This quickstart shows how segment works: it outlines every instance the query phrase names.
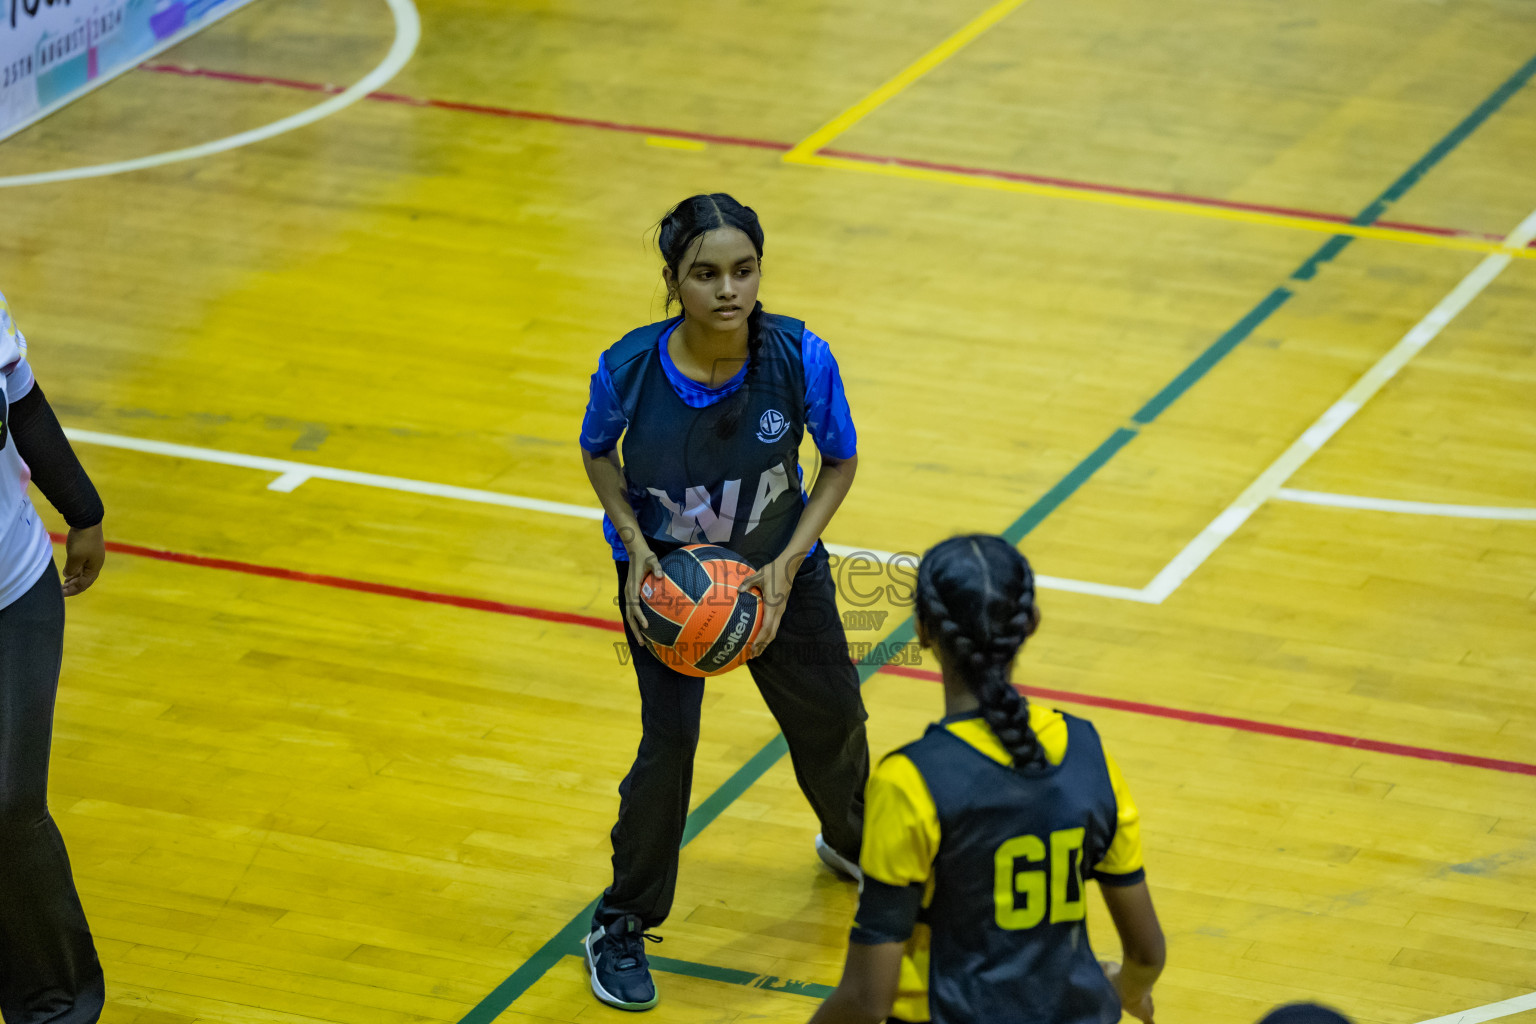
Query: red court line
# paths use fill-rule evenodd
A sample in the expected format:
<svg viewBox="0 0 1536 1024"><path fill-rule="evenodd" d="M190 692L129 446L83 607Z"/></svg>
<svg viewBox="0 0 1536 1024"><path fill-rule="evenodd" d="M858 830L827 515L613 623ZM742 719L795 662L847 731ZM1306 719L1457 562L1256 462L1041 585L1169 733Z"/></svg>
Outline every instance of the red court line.
<svg viewBox="0 0 1536 1024"><path fill-rule="evenodd" d="M1110 194L1169 201L1218 208L1275 214L1344 225L1352 223L1353 218L1346 215L1279 206L1239 202L1185 194L1102 184L1016 172L978 168L899 157L875 156L847 151L828 149L821 151L829 156L871 163L877 163L978 177L1045 185ZM1497 240L1503 236L1399 222L1380 220L1371 225L1443 237L1470 237Z"/></svg>
<svg viewBox="0 0 1536 1024"><path fill-rule="evenodd" d="M1313 742L1513 773L1536 776L1536 765L1407 745L1203 712L1172 708L1133 701L1030 686L1019 686L1020 690L1031 696L1199 724L1218 726L1254 733ZM901 666L887 666L884 670L894 674L940 682L941 676L935 672Z"/></svg>
<svg viewBox="0 0 1536 1024"><path fill-rule="evenodd" d="M1162 200L1223 209L1291 216L1347 226L1353 219L1347 215L1092 182L904 158L828 149L825 155L874 164L886 164L977 177L1056 186L1081 191ZM367 98L378 101L495 117L533 121L784 152L793 148L792 143L569 116L488 105L412 97L396 93L374 92ZM144 71L334 94L344 91L340 86L275 77L189 67L167 63L141 64ZM1499 241L1501 235L1383 220L1372 225L1439 237L1465 237Z"/></svg>
<svg viewBox="0 0 1536 1024"><path fill-rule="evenodd" d="M108 551L172 563L226 571L544 621L575 625L620 633L624 630L618 621L515 604L300 571L233 560L182 553L119 542L107 542ZM1536 764L1482 757L1227 716L1106 697L1035 687L1020 688L1031 696L1255 733L1524 775L1536 776ZM887 664L880 671L935 682L941 678L937 672ZM55 543L63 543L63 534L49 534Z"/></svg>
<svg viewBox="0 0 1536 1024"><path fill-rule="evenodd" d="M478 104L412 97L388 92L373 92L367 98L378 101L510 119L528 120L636 134L658 136L786 152L792 148L792 144L748 138L553 114ZM339 86L272 77L185 67L178 64L141 64L141 70L248 84L270 85L306 91L337 94L345 90Z"/></svg>
<svg viewBox="0 0 1536 1024"><path fill-rule="evenodd" d="M339 589L540 620L622 632L622 626L618 621L482 599L306 572L239 561L195 555L109 541L106 545L108 551L179 564L237 572L257 576L330 587ZM49 534L55 543L63 543L63 534Z"/></svg>

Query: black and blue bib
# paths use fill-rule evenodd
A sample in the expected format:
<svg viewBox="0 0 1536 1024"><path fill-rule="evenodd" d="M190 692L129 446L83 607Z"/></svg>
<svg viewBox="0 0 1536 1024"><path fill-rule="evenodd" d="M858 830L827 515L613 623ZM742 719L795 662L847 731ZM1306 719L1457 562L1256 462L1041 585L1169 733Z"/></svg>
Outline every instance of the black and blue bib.
<svg viewBox="0 0 1536 1024"><path fill-rule="evenodd" d="M805 371L802 359L803 321L767 313L761 317L759 349L739 391L703 409L690 406L680 398L667 378L659 349L660 340L681 321L677 317L632 331L602 355L627 423L621 446L623 468L629 487L627 496L647 541L659 553L690 543L719 543L758 568L782 552L794 532L804 505L798 462L799 448L806 428Z"/></svg>

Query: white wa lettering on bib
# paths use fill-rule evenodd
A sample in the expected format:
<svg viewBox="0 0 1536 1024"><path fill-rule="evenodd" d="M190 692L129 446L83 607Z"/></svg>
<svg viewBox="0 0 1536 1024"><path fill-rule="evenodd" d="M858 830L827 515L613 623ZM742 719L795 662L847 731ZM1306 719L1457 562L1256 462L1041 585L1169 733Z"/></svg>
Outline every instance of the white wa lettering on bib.
<svg viewBox="0 0 1536 1024"><path fill-rule="evenodd" d="M664 491L657 488L648 488L649 493L665 506L672 517L667 531L673 539L687 543L705 539L712 543L723 543L729 540L733 530L741 480L729 480L724 485L719 510L714 509L707 487L699 486L689 488L681 503L675 501Z"/></svg>
<svg viewBox="0 0 1536 1024"><path fill-rule="evenodd" d="M722 544L729 541L734 530L741 486L740 479L725 481L718 510L714 505L707 488L700 486L689 488L681 501L676 501L664 491L656 488L646 488L671 514L668 533L672 539L685 543L709 542ZM789 491L788 472L780 463L760 475L745 533L750 534L760 525L762 514L775 499Z"/></svg>

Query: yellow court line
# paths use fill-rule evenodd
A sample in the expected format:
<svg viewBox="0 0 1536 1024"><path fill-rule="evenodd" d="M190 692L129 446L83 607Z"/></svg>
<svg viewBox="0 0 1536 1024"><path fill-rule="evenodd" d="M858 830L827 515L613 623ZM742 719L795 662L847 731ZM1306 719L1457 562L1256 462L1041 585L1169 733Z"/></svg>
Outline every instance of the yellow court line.
<svg viewBox="0 0 1536 1024"><path fill-rule="evenodd" d="M698 140L658 136L647 136L644 141L649 146L689 151L705 151L708 144Z"/></svg>
<svg viewBox="0 0 1536 1024"><path fill-rule="evenodd" d="M1134 209L1180 213L1234 222L1304 230L1322 234L1341 235L1480 253L1503 253L1517 258L1536 259L1536 250L1511 246L1496 241L1464 237L1434 235L1394 228L1355 225L1295 216L1150 197L1135 196L974 175L812 154L797 162L811 166L1014 193L1068 199Z"/></svg>
<svg viewBox="0 0 1536 1024"><path fill-rule="evenodd" d="M1082 189L827 156L820 152L839 136L969 44L1028 0L1000 0L868 95L805 138L783 155L783 162L1007 192L1076 200L1126 208L1181 213L1228 221L1482 253L1505 253L1515 258L1536 259L1536 250L1514 247L1491 240L1430 234L1386 227L1354 225L1303 217Z"/></svg>
<svg viewBox="0 0 1536 1024"><path fill-rule="evenodd" d="M1000 0L860 101L838 115L784 154L784 162L805 163L838 136L900 93L924 75L940 65L1011 12L1028 0Z"/></svg>

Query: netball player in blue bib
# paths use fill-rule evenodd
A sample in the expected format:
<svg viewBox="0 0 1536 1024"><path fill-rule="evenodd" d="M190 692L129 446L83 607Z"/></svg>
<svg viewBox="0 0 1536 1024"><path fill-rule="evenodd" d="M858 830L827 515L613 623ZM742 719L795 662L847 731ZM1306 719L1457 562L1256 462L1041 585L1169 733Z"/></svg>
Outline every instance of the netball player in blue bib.
<svg viewBox="0 0 1536 1024"><path fill-rule="evenodd" d="M748 668L787 740L798 782L821 823L815 850L832 869L856 877L869 758L857 675L850 662L825 551L818 539L850 488L856 465L856 437L837 366L825 342L792 318L767 314L757 300L764 235L754 212L724 194L691 196L662 219L658 235L669 302L681 305L681 315L632 331L601 356L580 438L587 473L606 513L604 528L616 561L619 597L642 700L642 738L635 762L621 785L619 819L612 832L614 876L595 913L586 948L593 992L600 1000L623 1009L646 1010L657 1002L643 941L667 916L674 896L705 682L668 669L638 641L645 614L636 596L644 576L660 573L659 557L689 543L715 543L733 550L759 571L742 586L757 586L764 596L764 620ZM806 430L816 442L823 463L808 497L803 493L797 452Z"/></svg>
<svg viewBox="0 0 1536 1024"><path fill-rule="evenodd" d="M870 779L862 856L863 884L843 979L812 1019L817 1024L932 1021L936 1024L1114 1024L1125 1013L1152 1022L1151 988L1164 961L1164 942L1143 875L1138 813L1117 767L1088 721L1027 704L1010 681L1013 658L1039 622L1032 572L1023 556L1001 537L979 535L953 538L930 549L919 566L916 607L919 642L935 650L942 670L947 714L919 740L884 758ZM1125 949L1124 966L1097 962L1086 933L1086 882L1097 880Z"/></svg>

